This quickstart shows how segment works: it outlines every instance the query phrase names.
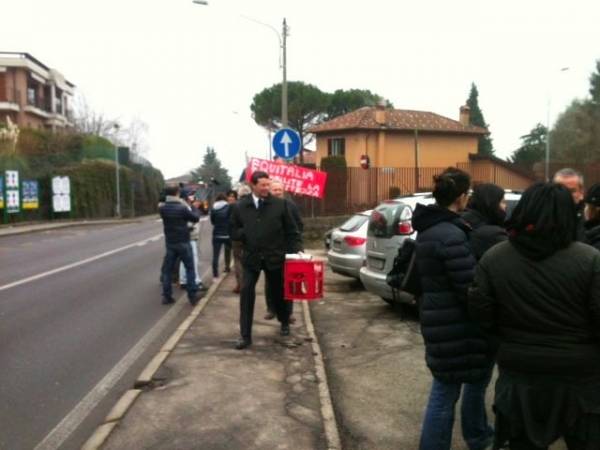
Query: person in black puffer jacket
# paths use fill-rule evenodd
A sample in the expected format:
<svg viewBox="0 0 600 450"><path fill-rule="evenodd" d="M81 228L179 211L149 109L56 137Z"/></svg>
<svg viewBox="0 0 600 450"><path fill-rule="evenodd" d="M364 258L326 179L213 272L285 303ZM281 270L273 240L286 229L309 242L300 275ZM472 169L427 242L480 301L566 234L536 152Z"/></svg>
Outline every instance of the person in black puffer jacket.
<svg viewBox="0 0 600 450"><path fill-rule="evenodd" d="M508 222L509 241L498 244L484 255L477 268L474 282L469 292L469 313L485 332L497 338L499 345L496 357L499 371L495 389L494 410L496 414L496 440L494 449L504 448L508 444L513 449L545 450L562 435L570 450L596 450L600 448L600 251L576 240L577 224L576 208L569 190L559 184L539 183L526 190Z"/></svg>
<svg viewBox="0 0 600 450"><path fill-rule="evenodd" d="M470 234L470 242L471 248L476 259L479 260L487 250L500 242L504 241L508 238L507 233L503 225L506 217L506 203L504 200L504 190L495 184L489 183L485 183L475 187L468 205L468 209L462 214L462 218L470 225L473 231Z"/></svg>
<svg viewBox="0 0 600 450"><path fill-rule="evenodd" d="M175 301L172 296L172 288L171 283L173 270L178 258L184 264L187 276L187 283L186 287L189 301L193 305L197 304L199 298L197 294L198 288L195 282L195 273L192 247L190 241L190 230L187 222L198 223L200 216L197 208L198 202L188 206L185 201L179 197L179 187L175 185L170 185L165 188L165 202L160 205L159 210L163 223L166 248L166 253L163 261L161 278L162 286L163 304L171 304Z"/></svg>
<svg viewBox="0 0 600 450"><path fill-rule="evenodd" d="M585 209L584 208L585 222L585 240L584 242L600 250L600 184L596 183L587 192L584 199Z"/></svg>
<svg viewBox="0 0 600 450"><path fill-rule="evenodd" d="M420 317L422 334L425 342L426 362L433 376L433 382L421 433L420 450L450 450L455 406L463 390L461 411L463 436L470 450L484 450L493 440L493 430L488 423L485 408L485 393L491 378L493 363L491 346L468 315L466 301L467 291L473 279L476 261L469 244L470 227L458 214L467 204L470 179L468 174L458 169L449 168L440 175L433 178L435 185L433 195L437 204L426 206L417 204L412 221L413 227L418 233L416 251L416 259L423 292Z"/></svg>

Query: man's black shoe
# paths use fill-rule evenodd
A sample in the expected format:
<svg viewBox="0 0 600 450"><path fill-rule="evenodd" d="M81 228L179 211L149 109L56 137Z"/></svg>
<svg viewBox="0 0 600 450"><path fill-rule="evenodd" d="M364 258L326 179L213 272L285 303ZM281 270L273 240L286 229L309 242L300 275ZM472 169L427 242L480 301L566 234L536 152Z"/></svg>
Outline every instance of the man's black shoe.
<svg viewBox="0 0 600 450"><path fill-rule="evenodd" d="M169 297L163 296L162 300L162 304L167 305L167 304L171 304L175 303L175 300L171 297Z"/></svg>
<svg viewBox="0 0 600 450"><path fill-rule="evenodd" d="M202 294L198 293L195 293L194 296L190 297L189 296L189 301L192 306L196 306L199 302L202 297Z"/></svg>
<svg viewBox="0 0 600 450"><path fill-rule="evenodd" d="M251 346L252 342L249 340L244 339L240 339L236 342L235 349L238 350L242 350Z"/></svg>
<svg viewBox="0 0 600 450"><path fill-rule="evenodd" d="M280 332L281 336L289 336L290 334L290 329L288 324L282 324L281 326L281 330Z"/></svg>

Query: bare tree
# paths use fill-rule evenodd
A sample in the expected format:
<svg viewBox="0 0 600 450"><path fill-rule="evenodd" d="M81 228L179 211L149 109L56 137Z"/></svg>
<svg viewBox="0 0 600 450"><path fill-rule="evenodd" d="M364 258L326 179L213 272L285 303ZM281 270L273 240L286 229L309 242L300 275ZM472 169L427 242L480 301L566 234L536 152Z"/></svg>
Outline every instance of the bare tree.
<svg viewBox="0 0 600 450"><path fill-rule="evenodd" d="M87 100L82 94L77 94L74 101L74 118L75 130L81 133L86 134L101 136L113 141L117 136L121 127L118 119L110 118L106 117L103 113L100 113L92 109Z"/></svg>
<svg viewBox="0 0 600 450"><path fill-rule="evenodd" d="M121 129L118 138L121 144L128 146L132 155L135 155L136 158L144 158L149 152L148 132L149 128L148 124L138 117L134 117L130 122Z"/></svg>
<svg viewBox="0 0 600 450"><path fill-rule="evenodd" d="M85 134L101 136L111 141L116 145L123 146L127 146L130 150L131 158L136 162L143 164L148 163L145 157L148 153L149 149L148 132L149 128L148 124L139 117L134 117L127 123L118 118L111 118L94 110L83 95L79 94L75 100L74 119L76 131Z"/></svg>

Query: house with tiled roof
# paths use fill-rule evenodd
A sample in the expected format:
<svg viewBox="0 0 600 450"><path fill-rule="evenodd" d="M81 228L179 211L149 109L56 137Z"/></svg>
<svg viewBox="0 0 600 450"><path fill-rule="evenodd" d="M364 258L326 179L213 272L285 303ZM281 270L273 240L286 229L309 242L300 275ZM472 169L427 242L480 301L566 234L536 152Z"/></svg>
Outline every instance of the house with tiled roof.
<svg viewBox="0 0 600 450"><path fill-rule="evenodd" d="M377 192L369 194L369 198L386 197L389 188L395 186L405 193L431 189L432 176L450 165L469 171L474 183L493 182L507 189L524 189L533 182L533 177L512 164L494 157L478 155L479 138L488 134L488 129L470 125L470 109L466 106L460 107L458 121L429 111L390 109L380 106L362 108L317 125L307 130L316 135L316 163L319 167L322 159L329 156L343 156L350 171L349 185L351 190L367 183ZM361 162L369 161L369 171L361 171Z"/></svg>
<svg viewBox="0 0 600 450"><path fill-rule="evenodd" d="M344 156L349 167L359 167L363 154L369 157L371 167L434 167L451 166L469 161L469 154L477 153L479 137L488 133L487 129L475 126L469 124L469 107L461 106L459 120L454 120L432 112L411 110L389 109L382 106L364 107L315 126L308 130L316 135L317 163L325 156Z"/></svg>

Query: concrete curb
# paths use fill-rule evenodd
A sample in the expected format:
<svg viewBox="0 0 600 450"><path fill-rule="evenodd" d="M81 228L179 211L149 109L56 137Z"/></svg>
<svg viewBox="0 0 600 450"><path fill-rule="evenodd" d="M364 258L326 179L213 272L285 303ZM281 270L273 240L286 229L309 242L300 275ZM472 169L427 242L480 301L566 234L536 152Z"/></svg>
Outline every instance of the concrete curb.
<svg viewBox="0 0 600 450"><path fill-rule="evenodd" d="M134 402L142 391L138 389L131 389L125 393L113 407L106 417L105 422L114 422L118 421L123 418L125 414L129 408Z"/></svg>
<svg viewBox="0 0 600 450"><path fill-rule="evenodd" d="M304 301L303 305L304 321L311 341L317 378L321 408L321 413L323 420L328 447L329 450L341 450L342 448L336 419L328 383L321 349L317 338L312 320L308 302Z"/></svg>
<svg viewBox="0 0 600 450"><path fill-rule="evenodd" d="M109 422L99 426L94 433L82 447L81 450L95 450L100 448L106 440L110 434L116 426L118 422Z"/></svg>
<svg viewBox="0 0 600 450"><path fill-rule="evenodd" d="M201 301L196 305L192 311L173 333L159 351L143 370L134 383L134 389L129 390L124 394L121 397L113 407L102 424L98 426L92 435L82 447L82 450L97 450L101 448L120 421L124 417L135 401L143 391L137 388L146 386L152 381L154 376L164 362L175 348L178 343L209 302L222 283L228 277L225 275L213 282L207 293ZM177 301L187 301L187 294L183 294Z"/></svg>
<svg viewBox="0 0 600 450"><path fill-rule="evenodd" d="M83 226L104 225L124 224L139 223L148 217L145 216L140 218L105 220L89 221L67 222L55 223L46 225L26 226L19 226L14 228L0 228L0 237L17 235L40 232L73 227Z"/></svg>

